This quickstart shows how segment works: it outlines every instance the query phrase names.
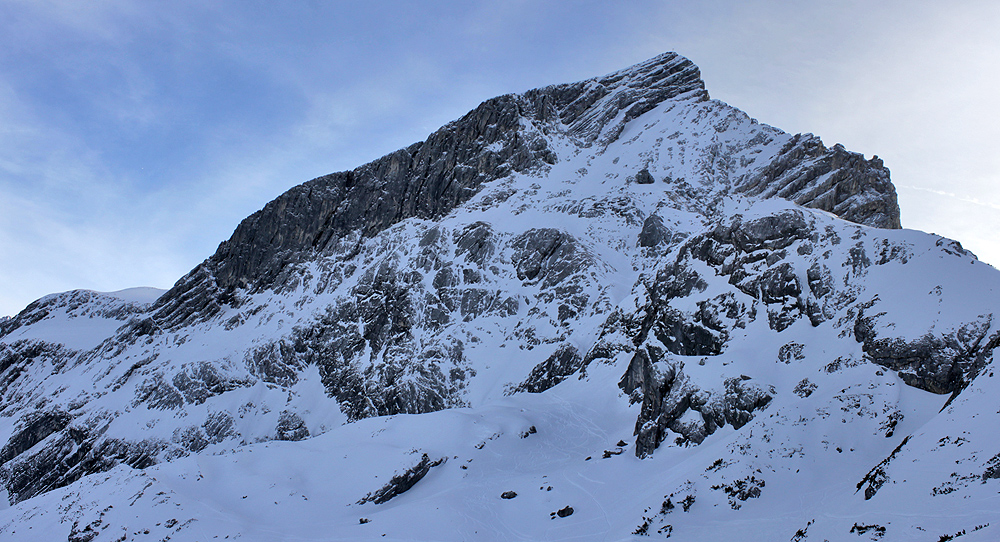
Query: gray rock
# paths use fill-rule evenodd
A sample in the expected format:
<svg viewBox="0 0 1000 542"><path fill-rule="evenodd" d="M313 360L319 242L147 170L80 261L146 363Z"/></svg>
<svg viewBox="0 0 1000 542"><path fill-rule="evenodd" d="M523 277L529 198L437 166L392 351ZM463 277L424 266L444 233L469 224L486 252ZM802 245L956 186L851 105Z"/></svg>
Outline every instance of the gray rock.
<svg viewBox="0 0 1000 542"><path fill-rule="evenodd" d="M210 413L203 426L208 442L214 444L221 442L224 440L238 435L235 424L235 419L230 413L223 411Z"/></svg>
<svg viewBox="0 0 1000 542"><path fill-rule="evenodd" d="M583 267L575 238L557 229L546 228L544 229L532 229L514 239L511 243L514 253L512 257L516 267L518 279L530 283L541 283L543 287L554 286Z"/></svg>
<svg viewBox="0 0 1000 542"><path fill-rule="evenodd" d="M642 247L654 247L670 241L671 233L664 224L663 220L660 216L653 214L646 218L638 239L638 245Z"/></svg>
<svg viewBox="0 0 1000 542"><path fill-rule="evenodd" d="M412 332L415 325L434 330L446 325L456 310L466 318L473 318L491 311L509 312L507 301L498 297L496 290L461 287L455 274L435 285L436 292L427 292L410 271L399 269L398 262L386 261L365 270L347 297L341 298L312 322L296 328L290 337L258 347L246 362L259 375L275 374L274 370L262 371L259 367L286 368L293 377L301 367L316 364L328 393L337 399L348 418L354 420L371 416L427 412L463 405L462 394L470 371L466 366L462 342L446 334L416 340ZM444 261L451 257L450 247L435 240L422 248L429 260ZM289 378L275 382L285 385L294 380ZM452 269L456 265L450 264L440 269ZM481 242L468 246L486 247Z"/></svg>
<svg viewBox="0 0 1000 542"><path fill-rule="evenodd" d="M305 366L317 365L325 387L352 421L369 416L427 412L463 405L463 389L474 371L465 364L463 342L443 329L457 321L518 313L525 300L495 288L496 278L512 269L525 285L540 292L530 301L532 316L547 317L559 332L547 336L526 325L512 336L528 349L543 344L561 344L512 391L541 392L594 362L629 353L633 358L619 386L643 405L636 422L636 455L648 455L672 432L681 443L697 443L726 423L741 426L769 403L773 390L753 379L727 378L717 393L703 391L686 379L680 356L712 357L723 352L731 330L752 322L761 306L772 329L781 331L804 316L817 326L854 301L817 259L824 243L839 244L836 232L818 232L807 213L791 210L748 222L739 217L689 240L669 230L661 216L644 214L628 197L618 195L580 204L566 212L584 219L614 213L632 227L643 226L637 240L644 254L677 255L643 280L649 296L633 314L614 309L607 299L588 300L585 286L597 261L583 242L555 228L533 229L511 239L480 221L454 231L424 222L413 241L420 253L413 270L368 251L364 242L410 218L437 220L472 198L487 184L515 173L541 174L558 160L556 136L581 147L606 145L618 138L628 123L676 95L708 100L697 66L670 53L608 76L493 98L419 142L352 170L323 176L291 189L242 222L215 254L178 281L154 306L111 302L94 292L78 291L40 299L15 317L0 320L0 337L49 318L56 310L99 315L123 323L116 336L92 352L76 352L62 346L30 341L0 345L0 396L16 397L34 363L59 370L72 364L111 361L128 343L153 345L115 384L116 388L141 375L133 406L177 410L260 380L278 387L294 385ZM0 480L16 500L26 498L122 463L139 468L239 436L231 413L217 412L158 441L129 442L104 436L107 422L41 405L48 410L20 423L0 453ZM735 192L787 199L870 226L900 227L895 194L883 164L806 135L794 137L773 162L751 177L732 180ZM237 328L254 302L250 294L267 290L330 292L349 277L358 284L312 321L302 321L287 336L254 347L243 360L253 379L235 380L208 360L165 373L150 367L163 334L210 319L234 307L223 327ZM958 393L981 369L1000 339L978 324L954 334L904 342L878 335L878 322L861 309L853 330L870 360L899 371L906 382L940 393ZM860 242L849 250L854 272L908 258L905 246L887 245L873 250ZM566 341L573 319L608 314L595 346L584 356ZM719 201L707 201L705 188L679 179L668 186L687 207L711 218ZM707 288L704 263L734 286L730 293L695 298L682 312L669 305L672 299L701 295ZM369 500L388 499L409 488L435 464L427 457ZM277 420L276 439L298 440L310 435L300 416L286 410ZM941 240L942 251L967 256L960 245ZM634 176L638 185L655 182L645 167ZM816 385L802 381L794 391L806 397ZM311 278L303 263L327 268ZM6 404L0 414L11 415L21 407ZM799 354L783 350L779 355L787 363Z"/></svg>
<svg viewBox="0 0 1000 542"><path fill-rule="evenodd" d="M635 340L639 340L643 326L643 319L641 314L628 314L617 308L609 315L601 326L597 341L584 357L582 363L584 371L589 364L595 361L607 361L612 359L621 352L634 352L636 348Z"/></svg>
<svg viewBox="0 0 1000 542"><path fill-rule="evenodd" d="M148 310L150 305L146 303L127 302L114 296L89 290L74 290L46 296L31 303L15 317L8 316L0 317L0 338L20 328L42 321L54 313L64 312L71 317L87 317L119 320L124 324L131 318Z"/></svg>
<svg viewBox="0 0 1000 542"><path fill-rule="evenodd" d="M426 141L417 143L353 170L320 177L291 189L242 222L229 240L222 243L215 254L182 279L157 301L155 318L165 328L206 319L219 312L221 305L234 303L236 288L255 290L271 287L286 266L358 236L370 237L407 218L437 219L473 196L483 184L511 174L545 167L557 161L543 132L558 129L582 142L591 142L604 133L605 143L616 139L628 122L657 106L661 102L687 92L708 99L696 65L673 53L666 53L621 72L573 84L555 85L517 95L507 95L488 100L466 115L430 135ZM522 118L532 119L533 128L522 126ZM615 100L600 100L614 92Z"/></svg>
<svg viewBox="0 0 1000 542"><path fill-rule="evenodd" d="M778 361L785 364L789 364L795 361L799 361L805 359L802 353L805 345L793 342L780 346L778 354Z"/></svg>
<svg viewBox="0 0 1000 542"><path fill-rule="evenodd" d="M175 429L171 441L178 445L187 451L196 453L201 451L210 444L202 428L201 427L192 425L187 427L179 428Z"/></svg>
<svg viewBox="0 0 1000 542"><path fill-rule="evenodd" d="M298 380L298 375L305 367L302 360L291 351L293 345L283 341L279 341L272 343L266 344L250 352L244 362L252 374L263 381L284 386L294 385Z"/></svg>
<svg viewBox="0 0 1000 542"><path fill-rule="evenodd" d="M304 421L299 415L293 412L285 410L280 413L276 429L276 440L293 441L299 441L307 438L311 435Z"/></svg>
<svg viewBox="0 0 1000 542"><path fill-rule="evenodd" d="M982 480L985 481L991 479L1000 479L1000 452L986 462L985 469L981 476Z"/></svg>
<svg viewBox="0 0 1000 542"><path fill-rule="evenodd" d="M857 493L863 486L865 489L864 496L865 500L870 500L885 483L891 479L886 469L896 456L906 445L910 439L910 435L907 435L891 453L877 465L871 469L857 485Z"/></svg>
<svg viewBox="0 0 1000 542"><path fill-rule="evenodd" d="M494 253L496 249L496 237L490 225L483 222L475 222L455 234L456 256L463 256L469 261L481 267Z"/></svg>
<svg viewBox="0 0 1000 542"><path fill-rule="evenodd" d="M793 390L798 396L804 398L810 396L815 390L818 386L814 383L807 379L803 379L797 384Z"/></svg>
<svg viewBox="0 0 1000 542"><path fill-rule="evenodd" d="M99 519L81 527L78 520L74 522L67 537L67 542L90 542L96 538L100 533L99 527L101 527L102 523Z"/></svg>
<svg viewBox="0 0 1000 542"><path fill-rule="evenodd" d="M370 502L377 504L382 504L403 493L409 490L427 474L431 468L438 466L446 462L447 458L442 458L431 461L425 452L417 464L402 473L394 475L388 483L377 491L370 493L358 501L357 504L363 504Z"/></svg>
<svg viewBox="0 0 1000 542"><path fill-rule="evenodd" d="M236 389L253 385L252 381L232 379L220 372L215 366L208 362L200 362L191 364L186 364L168 380L164 374L156 373L144 380L136 389L135 405L145 404L153 408L166 409L177 409L186 404L201 404L210 397Z"/></svg>
<svg viewBox="0 0 1000 542"><path fill-rule="evenodd" d="M642 168L636 175L635 179L637 184L653 184L655 181L647 168Z"/></svg>
<svg viewBox="0 0 1000 542"><path fill-rule="evenodd" d="M775 393L773 388L755 383L749 377L729 378L724 381L724 393L720 396L700 389L691 383L683 371L683 363L669 360L667 352L655 345L647 343L637 351L619 384L623 391L642 403L635 427L635 455L641 458L649 456L668 437L668 430L678 434L676 441L680 444L698 443L728 423L738 429L750 421L754 412L767 407ZM698 417L681 419L690 410L697 412Z"/></svg>
<svg viewBox="0 0 1000 542"><path fill-rule="evenodd" d="M18 422L19 428L9 439L0 451L0 465L2 465L36 445L50 435L66 428L72 418L68 413L60 411L51 411L47 412L31 412Z"/></svg>
<svg viewBox="0 0 1000 542"><path fill-rule="evenodd" d="M896 371L906 384L938 394L957 394L975 378L989 362L993 353L1000 345L1000 332L989 333L992 317L964 325L957 331L940 335L928 334L915 340L907 341L894 337L879 336L877 323L882 314L869 315L867 308L861 307L854 328L855 338L860 342L865 353L874 363Z"/></svg>
<svg viewBox="0 0 1000 542"><path fill-rule="evenodd" d="M166 443L155 440L132 442L102 436L108 420L92 419L76 421L60 430L52 433L41 443L23 452L0 466L0 481L9 493L11 502L16 503L57 488L66 486L86 475L107 471L120 463L141 469L157 463L157 455L166 448Z"/></svg>
<svg viewBox="0 0 1000 542"><path fill-rule="evenodd" d="M521 392L540 393L554 386L579 370L582 366L582 358L575 346L568 344L563 344L550 356L543 362L534 367L528 377L507 393L511 394Z"/></svg>
<svg viewBox="0 0 1000 542"><path fill-rule="evenodd" d="M6 343L0 345L0 397L15 397L20 396L17 392L20 387L29 384L27 379L31 374L31 367L37 365L50 365L53 372L58 372L67 366L77 362L82 352L70 349L60 344L55 344L42 341L21 339L12 344ZM12 415L24 406L16 401L9 401L0 408L0 413L6 416Z"/></svg>
<svg viewBox="0 0 1000 542"><path fill-rule="evenodd" d="M828 150L820 139L810 134L798 134L789 141L775 160L752 178L740 179L737 183L737 192L766 197L780 197L804 206L829 211L847 220L861 224L884 228L901 228L896 191L889 179L889 172L877 156L868 161L860 154L847 151L839 143ZM821 178L822 182L814 182Z"/></svg>

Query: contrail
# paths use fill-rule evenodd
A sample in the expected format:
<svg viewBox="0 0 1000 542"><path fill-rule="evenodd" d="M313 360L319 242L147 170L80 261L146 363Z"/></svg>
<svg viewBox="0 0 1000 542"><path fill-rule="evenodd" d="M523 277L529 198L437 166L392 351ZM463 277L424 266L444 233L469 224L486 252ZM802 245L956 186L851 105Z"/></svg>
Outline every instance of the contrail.
<svg viewBox="0 0 1000 542"><path fill-rule="evenodd" d="M916 190L935 194L952 198L965 202L989 208L996 210L1000 210L1000 205L990 202L986 202L973 198L964 197L950 192L928 188L896 184L897 188L902 188Z"/></svg>

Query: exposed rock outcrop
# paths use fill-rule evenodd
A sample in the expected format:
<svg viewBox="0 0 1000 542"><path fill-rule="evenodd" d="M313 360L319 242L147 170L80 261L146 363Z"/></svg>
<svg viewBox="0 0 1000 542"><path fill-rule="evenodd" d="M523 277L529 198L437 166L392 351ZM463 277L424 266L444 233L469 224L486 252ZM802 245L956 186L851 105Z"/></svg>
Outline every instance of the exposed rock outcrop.
<svg viewBox="0 0 1000 542"><path fill-rule="evenodd" d="M737 182L736 187L737 192L766 197L781 197L807 207L829 211L849 221L882 228L901 228L899 210L894 188L889 179L889 172L877 156L867 161L861 154L849 152L840 143L828 149L818 137L808 134L798 134L785 145L777 159L755 175Z"/></svg>
<svg viewBox="0 0 1000 542"><path fill-rule="evenodd" d="M279 416L278 423L276 427L276 440L295 441L302 440L309 437L310 433L304 421L299 415L293 412L286 411L282 411Z"/></svg>
<svg viewBox="0 0 1000 542"><path fill-rule="evenodd" d="M668 429L678 435L677 444L698 443L728 423L738 429L751 420L754 412L766 408L775 393L773 388L753 381L746 375L725 380L722 393L701 389L685 375L683 363L670 359L668 353L653 345L647 345L637 351L619 385L627 393L642 401L642 407L635 427L636 441L635 452L638 457L645 457L651 454L668 435Z"/></svg>
<svg viewBox="0 0 1000 542"><path fill-rule="evenodd" d="M448 459L443 457L432 461L425 452L417 464L401 473L394 475L388 483L377 491L370 493L358 501L357 504L363 504L369 502L376 504L382 504L407 491L428 474L431 469L444 463Z"/></svg>
<svg viewBox="0 0 1000 542"><path fill-rule="evenodd" d="M876 331L876 322L881 315L866 315L862 308L854 325L855 337L861 343L866 354L876 363L896 371L907 384L939 394L959 392L982 371L994 351L1000 344L1000 331L990 335L992 314L977 322L970 322L954 332L939 335L927 334L915 340L909 341L891 336L879 337Z"/></svg>
<svg viewBox="0 0 1000 542"><path fill-rule="evenodd" d="M637 66L603 77L566 85L555 85L517 95L507 95L488 100L466 115L430 135L428 139L350 171L323 176L291 189L242 222L228 241L222 243L215 254L180 281L157 302L156 319L170 326L188 322L195 313L202 319L212 316L235 288L259 289L272 286L279 273L289 263L334 247L346 247L362 238L372 236L407 218L436 219L471 198L483 184L513 173L540 168L558 159L548 143L548 134L559 130L583 144L612 142L629 121L651 110L660 102L689 92L708 99L696 65L673 53L667 53Z"/></svg>
<svg viewBox="0 0 1000 542"><path fill-rule="evenodd" d="M564 344L543 362L533 368L527 379L512 389L509 393L527 392L532 393L539 393L554 386L579 370L582 366L582 358L574 345Z"/></svg>

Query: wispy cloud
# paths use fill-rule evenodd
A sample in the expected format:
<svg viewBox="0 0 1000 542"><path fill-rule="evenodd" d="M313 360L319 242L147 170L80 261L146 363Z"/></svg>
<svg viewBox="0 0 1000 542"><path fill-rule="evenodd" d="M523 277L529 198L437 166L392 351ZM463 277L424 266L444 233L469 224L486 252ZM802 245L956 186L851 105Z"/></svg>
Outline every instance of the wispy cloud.
<svg viewBox="0 0 1000 542"><path fill-rule="evenodd" d="M898 184L895 185L899 188L918 191L954 199L962 202L984 207L998 211L1000 211L1000 204L990 201L984 201L975 197L962 196L952 192L930 188Z"/></svg>

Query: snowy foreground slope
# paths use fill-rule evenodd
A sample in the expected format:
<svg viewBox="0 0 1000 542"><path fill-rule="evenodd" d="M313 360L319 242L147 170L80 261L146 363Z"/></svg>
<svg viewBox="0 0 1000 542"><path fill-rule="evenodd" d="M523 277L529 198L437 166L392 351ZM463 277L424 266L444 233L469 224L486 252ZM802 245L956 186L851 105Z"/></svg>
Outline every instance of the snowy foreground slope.
<svg viewBox="0 0 1000 542"><path fill-rule="evenodd" d="M708 97L696 66L669 52L612 75L495 98L420 142L362 167L304 182L243 221L219 250L165 293L138 289L108 294L82 291L46 296L0 325L0 533L9 540L119 541L124 540L642 540L995 540L1000 537L1000 376L993 355L1000 342L1000 274L948 239L900 228L895 193L883 164L807 135L788 135Z"/></svg>

